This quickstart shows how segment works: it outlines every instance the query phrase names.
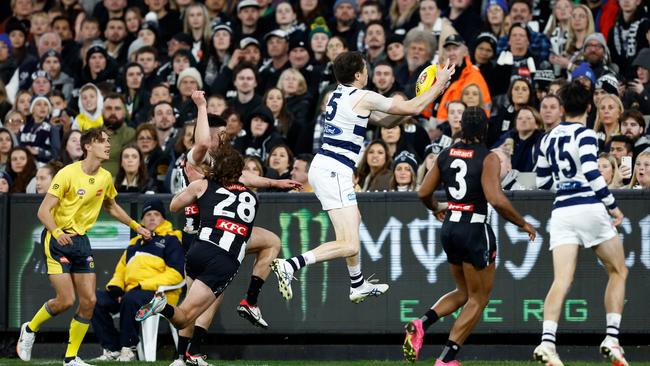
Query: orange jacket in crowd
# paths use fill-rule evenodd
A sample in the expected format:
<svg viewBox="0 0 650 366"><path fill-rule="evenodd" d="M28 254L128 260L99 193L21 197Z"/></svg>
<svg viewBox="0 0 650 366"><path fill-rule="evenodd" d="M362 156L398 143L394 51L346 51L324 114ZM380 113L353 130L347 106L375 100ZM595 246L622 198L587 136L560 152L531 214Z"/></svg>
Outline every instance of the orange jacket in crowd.
<svg viewBox="0 0 650 366"><path fill-rule="evenodd" d="M440 122L448 120L447 113L448 113L447 104L452 101L460 100L462 95L462 90L468 85L473 83L477 85L481 91L486 113L488 117L490 116L491 96L487 85L479 69L473 66L469 57L470 56L465 56L465 66L461 72L460 77L450 85L443 95L438 109L436 119Z"/></svg>

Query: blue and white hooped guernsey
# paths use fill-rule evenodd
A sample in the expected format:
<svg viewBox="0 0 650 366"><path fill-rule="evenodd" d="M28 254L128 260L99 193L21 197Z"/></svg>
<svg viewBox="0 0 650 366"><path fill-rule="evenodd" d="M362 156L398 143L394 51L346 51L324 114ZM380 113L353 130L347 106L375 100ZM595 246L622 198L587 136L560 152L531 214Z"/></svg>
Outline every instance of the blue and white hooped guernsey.
<svg viewBox="0 0 650 366"><path fill-rule="evenodd" d="M355 94L362 92L358 88L352 87L339 84L336 89L332 93L327 105L325 124L323 128L322 145L318 151L317 155L326 156L347 167L352 171L360 159L360 153L364 143L366 129L369 116L361 116L354 112L352 101L357 101L358 99Z"/></svg>

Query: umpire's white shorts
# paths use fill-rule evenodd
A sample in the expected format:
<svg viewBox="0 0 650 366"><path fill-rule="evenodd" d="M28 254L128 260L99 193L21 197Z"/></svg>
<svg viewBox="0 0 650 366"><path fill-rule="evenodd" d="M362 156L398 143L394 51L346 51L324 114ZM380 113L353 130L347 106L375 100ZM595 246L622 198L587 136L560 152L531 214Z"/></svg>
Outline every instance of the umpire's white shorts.
<svg viewBox="0 0 650 366"><path fill-rule="evenodd" d="M604 205L597 203L571 206L553 209L550 224L550 250L553 250L557 246L569 244L577 244L587 248L595 246L611 239L618 234Z"/></svg>
<svg viewBox="0 0 650 366"><path fill-rule="evenodd" d="M348 174L318 167L313 165L309 167L308 178L309 182L313 188L314 192L321 203L323 210L327 210L337 209L350 206L357 205L356 194L353 181L352 171Z"/></svg>

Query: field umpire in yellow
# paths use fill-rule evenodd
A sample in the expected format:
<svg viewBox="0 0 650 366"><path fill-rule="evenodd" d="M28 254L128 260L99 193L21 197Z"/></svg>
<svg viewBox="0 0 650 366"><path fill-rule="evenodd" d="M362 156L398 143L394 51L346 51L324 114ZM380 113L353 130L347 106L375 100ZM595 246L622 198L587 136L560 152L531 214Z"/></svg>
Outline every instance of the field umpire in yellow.
<svg viewBox="0 0 650 366"><path fill-rule="evenodd" d="M29 322L23 324L17 346L18 356L25 361L30 360L35 334L46 321L72 307L75 301L75 292L79 299L79 307L70 323L69 338L64 360L64 366L88 366L76 355L89 326L96 300L96 276L94 272L94 262L90 244L86 234L96 221L102 205L112 217L132 228L146 239L151 238L151 233L134 220L115 202L116 192L111 174L101 167L101 163L109 158L110 148L110 136L104 128L96 128L85 131L81 138L81 145L84 152L83 160L66 166L56 174L38 211L38 217L45 227L42 236L42 242L46 256L49 279L56 292L56 297L47 301Z"/></svg>

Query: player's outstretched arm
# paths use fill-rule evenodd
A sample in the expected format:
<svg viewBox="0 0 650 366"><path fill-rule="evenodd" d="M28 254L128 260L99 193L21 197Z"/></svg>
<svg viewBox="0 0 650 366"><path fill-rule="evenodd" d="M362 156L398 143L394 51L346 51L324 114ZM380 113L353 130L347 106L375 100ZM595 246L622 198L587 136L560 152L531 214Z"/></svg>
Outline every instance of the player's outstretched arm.
<svg viewBox="0 0 650 366"><path fill-rule="evenodd" d="M128 226L135 231L140 235L146 240L151 239L151 232L147 229L141 226L138 222L134 220L126 213L122 207L118 205L114 199L110 198L111 199L105 199L103 203L104 209L113 217L122 223Z"/></svg>
<svg viewBox="0 0 650 366"><path fill-rule="evenodd" d="M59 202L59 198L54 195L47 193L44 198L39 208L37 215L39 219L60 245L68 245L72 243L71 235L64 233L62 229L58 227L50 211L57 206Z"/></svg>
<svg viewBox="0 0 650 366"><path fill-rule="evenodd" d="M433 166L426 175L423 182L418 191L418 196L424 205L428 208L433 211L436 216L440 213L444 213L445 208L438 202L434 196L435 191L439 185L441 179L440 170L438 166L437 161L435 161Z"/></svg>
<svg viewBox="0 0 650 366"><path fill-rule="evenodd" d="M498 157L495 153L491 153L484 159L483 168L481 179L482 187L487 200L497 211L500 215L512 223L520 227L529 234L530 240L534 240L536 236L535 229L528 223L524 219L512 205L508 198L502 192L500 180L500 162Z"/></svg>
<svg viewBox="0 0 650 366"><path fill-rule="evenodd" d="M197 121L195 129L195 141L192 150L192 155L190 160L199 164L203 161L209 149L211 140L207 112L207 103L205 99L204 92L200 90L192 92L192 99L197 107Z"/></svg>
<svg viewBox="0 0 650 366"><path fill-rule="evenodd" d="M254 187L260 189L272 188L283 189L291 189L302 190L302 184L296 181L288 179L277 180L259 176L251 173L247 171L243 171L239 181L243 184L249 187Z"/></svg>
<svg viewBox="0 0 650 366"><path fill-rule="evenodd" d="M170 204L170 212L177 212L193 203L204 193L207 188L207 181L202 179L191 182L185 189L180 192L174 196Z"/></svg>

